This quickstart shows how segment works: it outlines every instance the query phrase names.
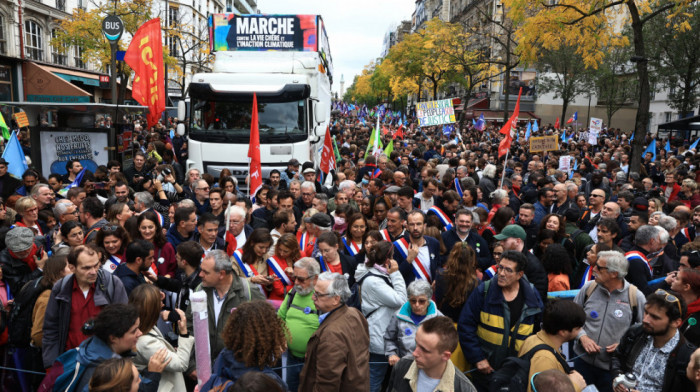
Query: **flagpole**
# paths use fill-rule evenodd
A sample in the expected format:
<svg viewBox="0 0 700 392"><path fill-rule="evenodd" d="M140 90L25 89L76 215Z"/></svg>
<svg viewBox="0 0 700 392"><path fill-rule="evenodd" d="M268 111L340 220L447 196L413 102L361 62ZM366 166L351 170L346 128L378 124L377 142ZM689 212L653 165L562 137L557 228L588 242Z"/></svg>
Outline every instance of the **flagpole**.
<svg viewBox="0 0 700 392"><path fill-rule="evenodd" d="M506 153L503 165L503 171L501 180L500 184L499 189L502 188L505 176L507 164L509 153L510 147L506 152Z"/></svg>

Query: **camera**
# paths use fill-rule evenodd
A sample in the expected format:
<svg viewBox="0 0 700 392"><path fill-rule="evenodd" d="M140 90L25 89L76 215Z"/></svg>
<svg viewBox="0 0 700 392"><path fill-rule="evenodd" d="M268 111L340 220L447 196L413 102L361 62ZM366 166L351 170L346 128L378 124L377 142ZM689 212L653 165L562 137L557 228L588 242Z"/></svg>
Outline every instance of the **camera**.
<svg viewBox="0 0 700 392"><path fill-rule="evenodd" d="M162 170L163 176L171 175L172 173L171 169L166 167Z"/></svg>
<svg viewBox="0 0 700 392"><path fill-rule="evenodd" d="M621 374L616 377L613 381L613 388L615 388L619 385L623 385L625 387L629 389L637 387L637 381L636 376L632 373L627 373L625 374Z"/></svg>

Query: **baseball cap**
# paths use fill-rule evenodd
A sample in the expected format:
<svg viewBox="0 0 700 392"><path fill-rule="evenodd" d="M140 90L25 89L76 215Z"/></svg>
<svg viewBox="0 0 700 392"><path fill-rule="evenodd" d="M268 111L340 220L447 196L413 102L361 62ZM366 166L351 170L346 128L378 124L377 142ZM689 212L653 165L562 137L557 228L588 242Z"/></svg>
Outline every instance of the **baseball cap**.
<svg viewBox="0 0 700 392"><path fill-rule="evenodd" d="M332 225L331 217L327 214L319 212L315 214L311 217L310 222L311 223L319 227L326 228L330 228Z"/></svg>
<svg viewBox="0 0 700 392"><path fill-rule="evenodd" d="M524 229L518 225L513 224L507 226L502 230L500 234L495 235L494 238L498 240L504 240L508 238L518 238L522 240L526 240L526 233Z"/></svg>
<svg viewBox="0 0 700 392"><path fill-rule="evenodd" d="M384 192L386 194L392 193L396 193L401 189L399 186L393 185L388 187L387 187Z"/></svg>
<svg viewBox="0 0 700 392"><path fill-rule="evenodd" d="M9 231L6 235L5 240L7 248L11 251L15 253L25 251L31 248L33 244L34 236L34 232L30 229L26 227L15 227Z"/></svg>
<svg viewBox="0 0 700 392"><path fill-rule="evenodd" d="M632 208L637 211L644 212L648 211L649 205L648 201L646 198L642 197L637 197L633 200L632 204Z"/></svg>
<svg viewBox="0 0 700 392"><path fill-rule="evenodd" d="M302 173L305 174L310 173L314 173L316 172L315 169L311 168L307 168L305 169L304 169Z"/></svg>

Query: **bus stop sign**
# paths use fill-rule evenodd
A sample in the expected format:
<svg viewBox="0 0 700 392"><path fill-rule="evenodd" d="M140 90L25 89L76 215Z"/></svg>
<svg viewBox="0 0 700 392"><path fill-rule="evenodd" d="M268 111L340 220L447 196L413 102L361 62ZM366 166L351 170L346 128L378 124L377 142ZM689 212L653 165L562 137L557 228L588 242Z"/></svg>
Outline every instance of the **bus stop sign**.
<svg viewBox="0 0 700 392"><path fill-rule="evenodd" d="M118 17L114 15L109 15L104 19L102 23L102 27L103 33L108 40L112 43L116 43L120 38L124 30L124 26L122 20Z"/></svg>

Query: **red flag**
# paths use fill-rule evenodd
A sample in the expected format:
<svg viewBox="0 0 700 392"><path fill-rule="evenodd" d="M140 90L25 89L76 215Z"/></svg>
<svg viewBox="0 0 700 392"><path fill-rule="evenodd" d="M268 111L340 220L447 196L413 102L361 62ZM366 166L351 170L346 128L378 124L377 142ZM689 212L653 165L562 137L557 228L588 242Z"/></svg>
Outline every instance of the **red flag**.
<svg viewBox="0 0 700 392"><path fill-rule="evenodd" d="M403 129L403 125L400 125L397 131L394 136L394 139L398 137L398 138L402 139L404 138Z"/></svg>
<svg viewBox="0 0 700 392"><path fill-rule="evenodd" d="M328 174L330 170L335 169L336 166L334 153L331 136L330 129L328 128L325 136L324 141L321 158L320 168L323 173Z"/></svg>
<svg viewBox="0 0 700 392"><path fill-rule="evenodd" d="M560 120L557 116L554 126L555 129L559 129L560 127Z"/></svg>
<svg viewBox="0 0 700 392"><path fill-rule="evenodd" d="M148 127L155 125L161 117L166 105L165 101L163 51L160 22L159 17L150 20L141 26L134 35L124 57L124 61L134 70L135 74L132 90L132 97L142 105L149 108L147 119Z"/></svg>
<svg viewBox="0 0 700 392"><path fill-rule="evenodd" d="M509 132L502 140L499 145L498 152L498 157L504 156L510 148L512 142L512 138Z"/></svg>
<svg viewBox="0 0 700 392"><path fill-rule="evenodd" d="M513 114L509 119L503 126L499 132L505 135L504 139L500 142L498 150L499 158L507 153L510 148L512 142L511 131L513 129L517 129L517 125L519 113L519 107L522 90L521 86L518 97Z"/></svg>
<svg viewBox="0 0 700 392"><path fill-rule="evenodd" d="M250 164L249 171L250 178L249 182L250 196L253 199L258 190L262 187L261 166L260 146L258 117L257 98L256 93L253 94L253 102L251 122L251 130L248 155Z"/></svg>
<svg viewBox="0 0 700 392"><path fill-rule="evenodd" d="M382 126L382 135L385 136L386 136L386 134L390 131L384 126Z"/></svg>

